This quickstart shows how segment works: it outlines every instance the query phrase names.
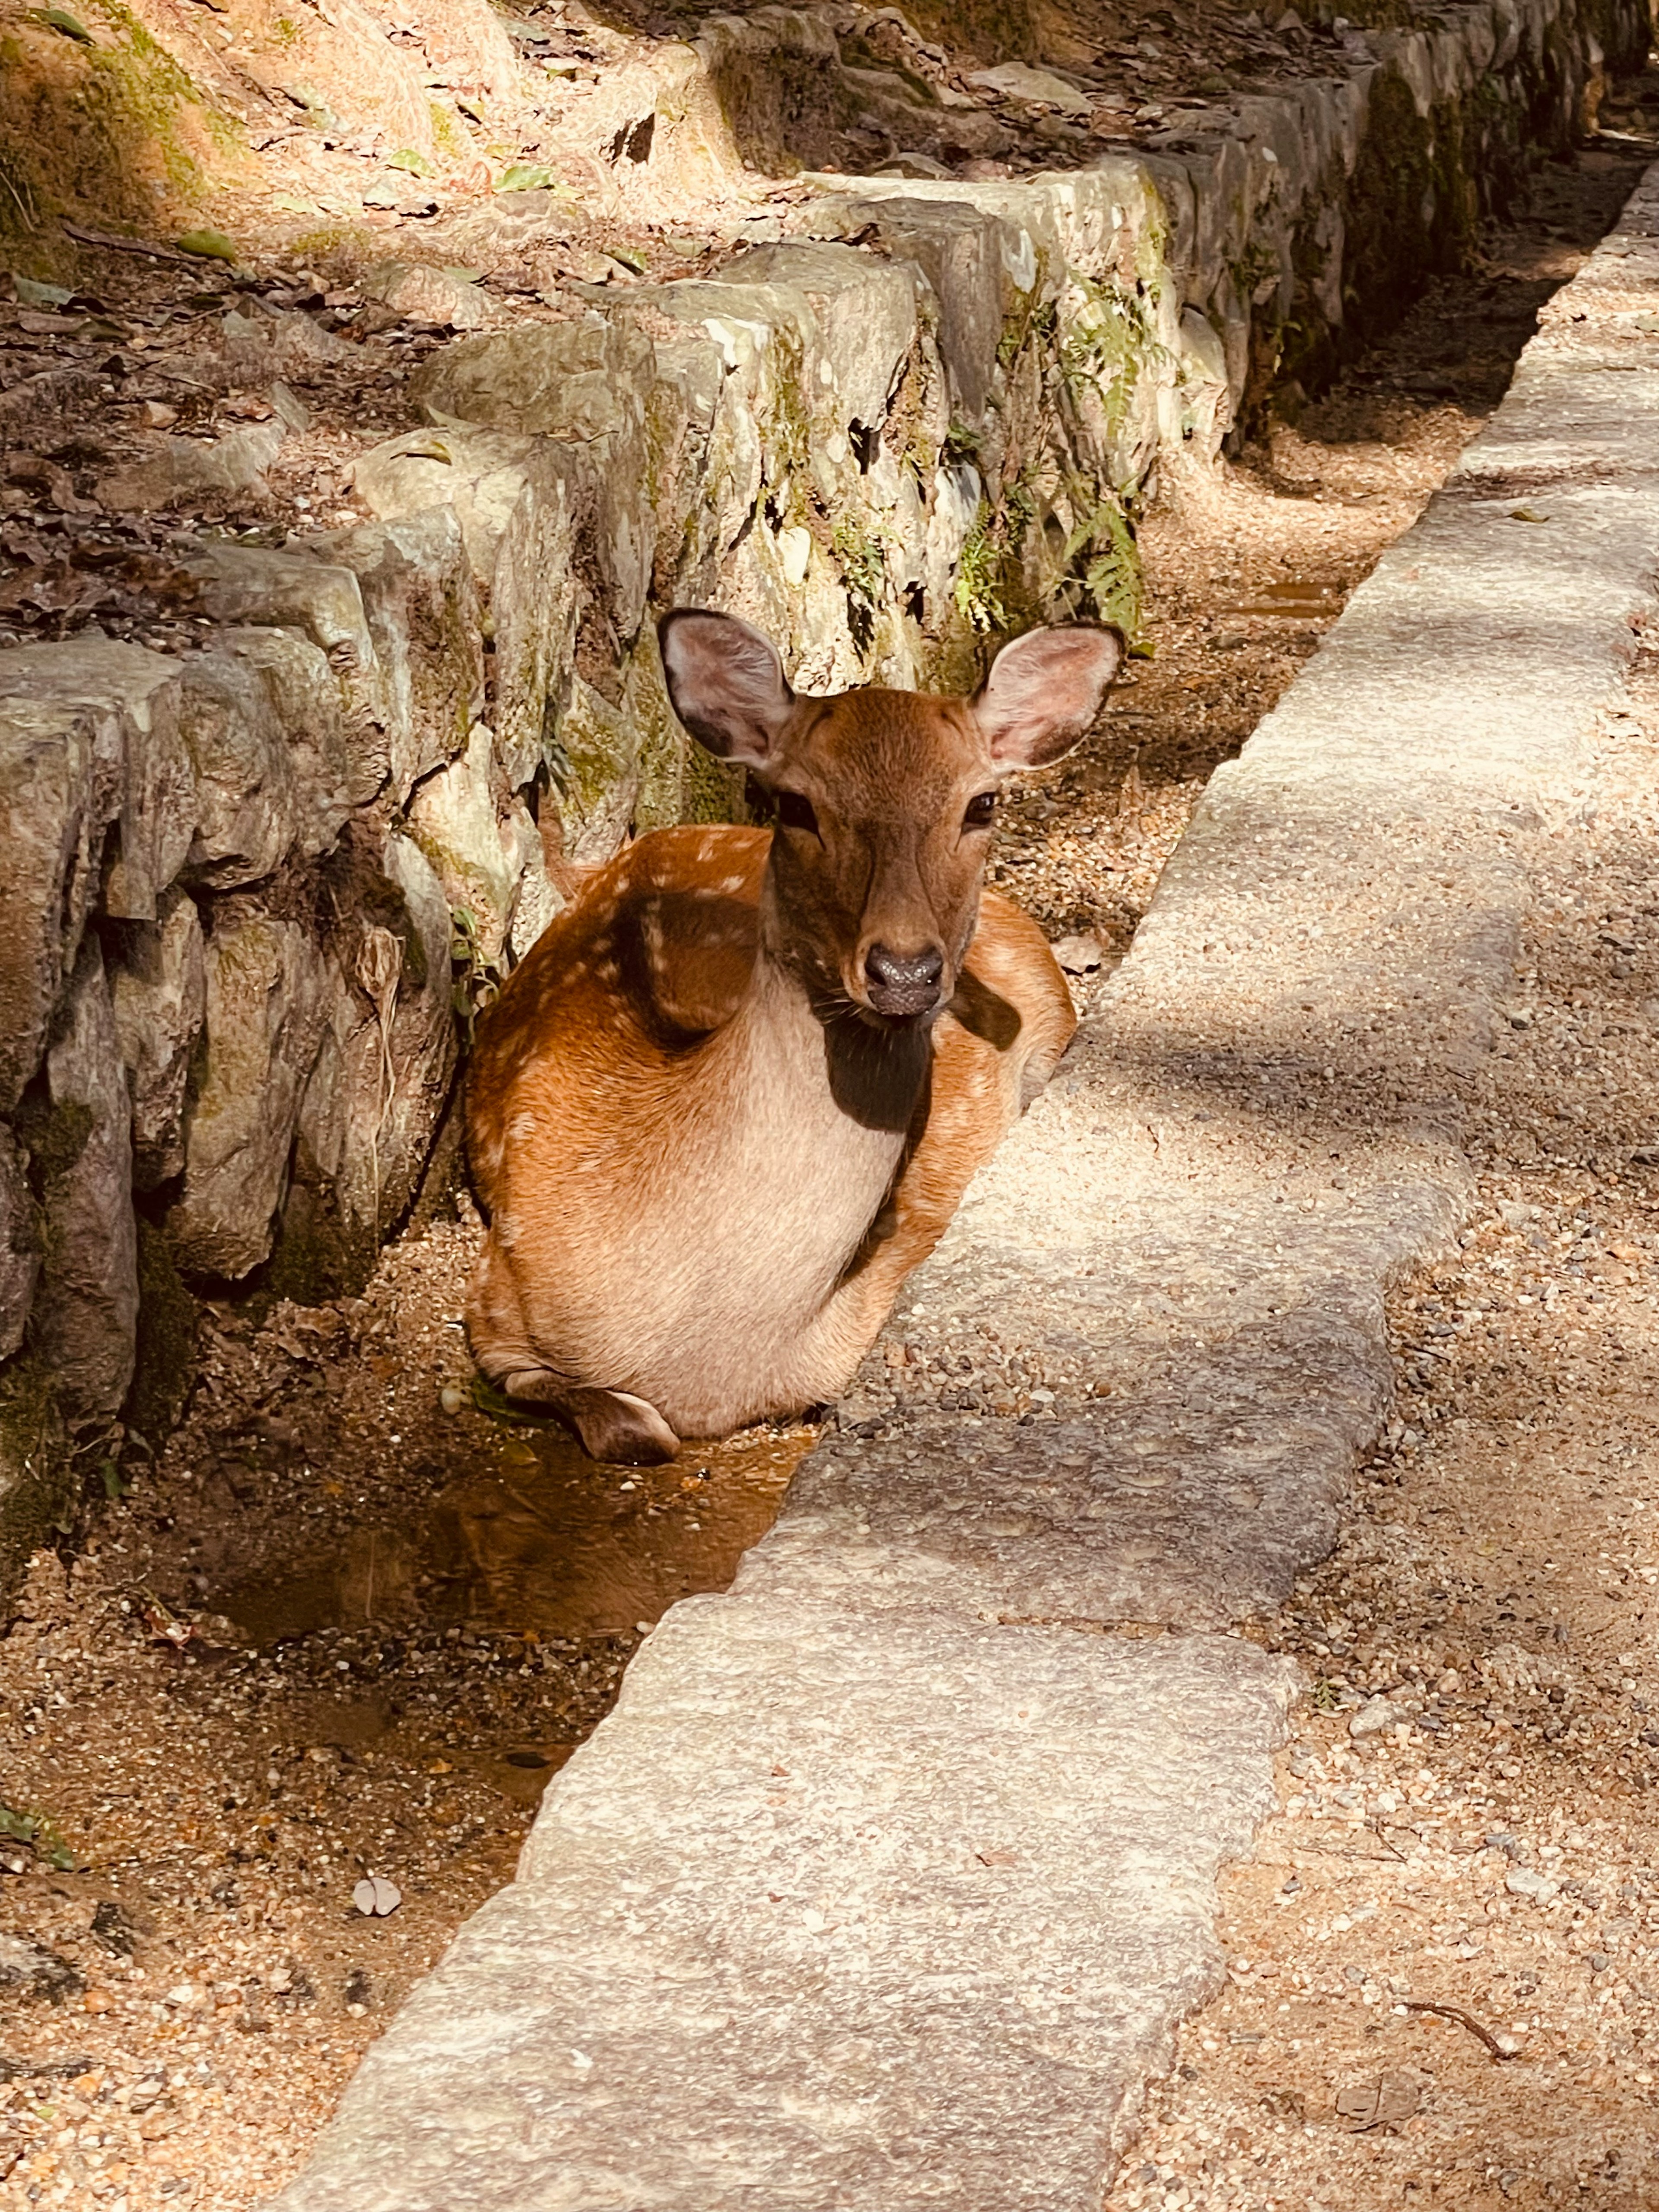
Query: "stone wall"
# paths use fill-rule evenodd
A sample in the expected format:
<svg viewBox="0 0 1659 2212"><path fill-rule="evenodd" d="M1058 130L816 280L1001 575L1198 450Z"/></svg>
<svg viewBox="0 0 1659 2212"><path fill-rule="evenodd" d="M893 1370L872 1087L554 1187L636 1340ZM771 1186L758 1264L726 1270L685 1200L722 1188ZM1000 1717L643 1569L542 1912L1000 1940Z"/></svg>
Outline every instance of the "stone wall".
<svg viewBox="0 0 1659 2212"><path fill-rule="evenodd" d="M1347 75L1251 102L1242 134L1206 139L1203 117L1175 118L1151 154L1006 184L818 177L787 235L738 255L715 280L575 294L571 315L453 343L418 373L429 429L374 448L356 472L374 522L278 551L206 540L179 557L203 644L179 659L98 636L0 653L0 1521L21 1543L51 1507L63 1419L165 1430L188 1374L191 1307L180 1290L269 1284L308 1297L350 1286L411 1206L448 1105L471 1017L568 896L574 867L605 858L633 829L742 811L736 787L688 745L665 708L651 614L678 600L720 604L766 626L804 687L969 681L984 637L1039 618L1139 618L1133 516L1159 472L1206 465L1280 373L1314 376L1400 296L1407 274L1455 258L1481 206L1511 189L1529 150L1568 143L1607 65L1640 56L1646 18L1562 0L1495 0L1445 11L1435 29L1352 33ZM672 54L675 110L732 160L778 57L810 62L825 35L820 12L763 9ZM556 214L524 194L513 216L519 251ZM670 115L650 159L674 157Z"/></svg>

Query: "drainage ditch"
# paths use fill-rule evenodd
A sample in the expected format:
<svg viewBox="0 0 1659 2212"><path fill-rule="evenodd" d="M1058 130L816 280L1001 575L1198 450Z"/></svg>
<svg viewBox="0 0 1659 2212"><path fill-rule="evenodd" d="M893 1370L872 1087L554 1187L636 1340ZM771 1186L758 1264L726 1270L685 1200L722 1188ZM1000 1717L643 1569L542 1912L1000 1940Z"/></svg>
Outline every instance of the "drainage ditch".
<svg viewBox="0 0 1659 2212"><path fill-rule="evenodd" d="M242 2204L291 2173L358 2056L464 1917L505 1881L544 1784L607 1710L642 1630L687 1591L721 1588L770 1516L811 1431L751 1435L659 1471L593 1468L544 1432L500 1425L471 1407L457 1315L475 1232L463 1206L391 1249L363 1297L316 1308L216 1309L206 1367L187 1419L155 1464L125 1466L126 1489L35 1560L4 1647L8 1791L46 1823L5 1887L9 1920L58 1962L74 2002L28 2015L28 2046L3 2055L51 2109L55 2124L90 2129L118 2090L135 2140L119 2157L31 2151L17 2179L58 2173L53 2202L90 2205L122 2189L135 2207L179 2194L203 2206ZM1272 704L1378 553L1413 517L1498 395L1538 307L1613 218L1646 149L1634 137L1601 143L1547 173L1532 219L1490 240L1478 276L1440 281L1397 335L1215 483L1185 486L1146 533L1156 658L1139 665L1103 744L1016 798L997 864L1000 881L1063 938L1085 1010L1121 957L1206 778ZM946 1382L963 1407L1038 1422L1045 1405L1017 1370ZM371 1923L342 1907L363 1872L398 1884L398 1911ZM131 2087L163 2081L147 2108Z"/></svg>

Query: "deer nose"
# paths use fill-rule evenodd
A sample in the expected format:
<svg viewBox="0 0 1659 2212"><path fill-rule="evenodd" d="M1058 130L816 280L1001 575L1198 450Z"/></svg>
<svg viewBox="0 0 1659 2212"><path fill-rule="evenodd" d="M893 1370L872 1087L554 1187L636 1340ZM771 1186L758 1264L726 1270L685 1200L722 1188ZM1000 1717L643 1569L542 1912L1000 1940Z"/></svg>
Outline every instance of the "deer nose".
<svg viewBox="0 0 1659 2212"><path fill-rule="evenodd" d="M893 1017L914 1016L932 1009L939 1001L945 960L941 950L932 946L913 955L899 956L879 942L870 946L865 956L864 967L870 1003L877 1012Z"/></svg>

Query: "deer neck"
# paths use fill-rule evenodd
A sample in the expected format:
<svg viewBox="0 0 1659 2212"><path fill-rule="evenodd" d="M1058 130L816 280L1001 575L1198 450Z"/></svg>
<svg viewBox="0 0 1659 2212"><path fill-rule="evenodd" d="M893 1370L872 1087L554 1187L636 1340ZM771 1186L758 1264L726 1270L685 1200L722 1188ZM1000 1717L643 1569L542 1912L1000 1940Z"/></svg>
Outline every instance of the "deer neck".
<svg viewBox="0 0 1659 2212"><path fill-rule="evenodd" d="M891 1030L878 1029L845 1005L827 1006L817 1000L810 985L781 945L769 900L763 896L760 941L748 998L738 1018L757 1074L764 1069L799 1112L813 1102L812 1121L825 1112L848 1127L901 1147L923 1097L933 1063L932 1030L926 1026Z"/></svg>

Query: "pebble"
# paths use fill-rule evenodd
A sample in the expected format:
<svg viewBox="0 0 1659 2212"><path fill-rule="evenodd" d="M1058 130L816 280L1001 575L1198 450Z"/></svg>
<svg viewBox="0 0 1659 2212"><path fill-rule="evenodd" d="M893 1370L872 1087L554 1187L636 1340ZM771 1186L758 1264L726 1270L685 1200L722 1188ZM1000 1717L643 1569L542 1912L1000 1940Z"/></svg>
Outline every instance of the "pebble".
<svg viewBox="0 0 1659 2212"><path fill-rule="evenodd" d="M1505 1876L1504 1888L1511 1894L1530 1899L1541 1908L1552 1902L1559 1893L1560 1886L1559 1881L1536 1870L1524 1867L1514 1867Z"/></svg>
<svg viewBox="0 0 1659 2212"><path fill-rule="evenodd" d="M353 1901L358 1911L368 1917L386 1917L395 1911L402 1902L402 1893L396 1885L381 1877L374 1876L360 1880L353 1889Z"/></svg>
<svg viewBox="0 0 1659 2212"><path fill-rule="evenodd" d="M1347 1725L1351 1738L1358 1739L1372 1736L1407 1722L1408 1717L1386 1698L1379 1695L1369 1698L1352 1715Z"/></svg>
<svg viewBox="0 0 1659 2212"><path fill-rule="evenodd" d="M1068 974L1087 974L1097 970L1103 963L1103 947L1098 938L1091 933L1075 933L1063 936L1054 942L1051 950L1059 966Z"/></svg>

